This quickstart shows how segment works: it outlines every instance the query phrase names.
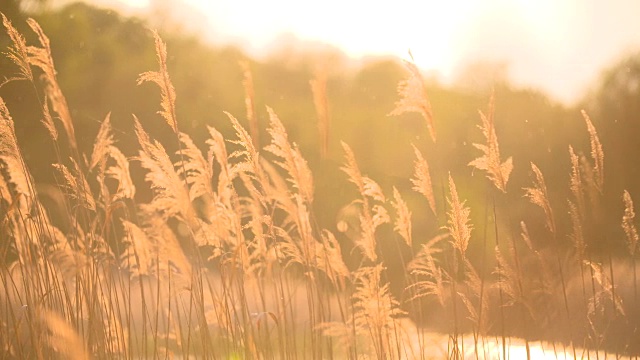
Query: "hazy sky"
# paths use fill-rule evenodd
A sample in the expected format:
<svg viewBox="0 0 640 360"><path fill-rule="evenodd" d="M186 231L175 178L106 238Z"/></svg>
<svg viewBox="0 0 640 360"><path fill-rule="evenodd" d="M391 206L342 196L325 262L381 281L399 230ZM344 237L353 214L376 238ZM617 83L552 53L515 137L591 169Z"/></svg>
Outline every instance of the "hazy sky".
<svg viewBox="0 0 640 360"><path fill-rule="evenodd" d="M260 56L284 33L294 34L298 39L324 42L339 47L350 56L358 57L370 54L390 54L405 59L410 48L419 67L427 71L436 71L444 82L453 81L466 64L487 61L504 63L511 80L518 85L536 87L565 102L577 101L596 83L602 70L632 51L640 50L640 0L480 0L424 1L326 0L321 1L287 0L250 1L246 0L93 0L105 3L124 3L141 10L153 2L165 8L176 8L171 12L201 30L205 39L218 43L237 43L254 55Z"/></svg>

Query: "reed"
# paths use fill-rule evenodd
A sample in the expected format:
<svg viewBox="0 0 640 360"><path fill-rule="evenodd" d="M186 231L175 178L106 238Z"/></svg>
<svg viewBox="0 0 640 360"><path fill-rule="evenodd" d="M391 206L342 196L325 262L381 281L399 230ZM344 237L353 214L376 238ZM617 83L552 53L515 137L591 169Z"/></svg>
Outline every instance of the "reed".
<svg viewBox="0 0 640 360"><path fill-rule="evenodd" d="M495 116L496 95L490 94L487 112L479 112L484 142L472 144L481 154L468 165L483 172L489 181L485 223L472 221L477 205L468 181L444 168L430 168L424 154L437 156L436 121L423 77L413 62L407 62L408 78L398 86L399 99L391 115L419 112L431 140L426 149L406 145L415 157L412 177L386 189L359 166L356 152L344 141L344 187L357 195L343 201L355 219L335 225L346 237L317 222L315 170L273 109L267 106L268 128L260 135L251 73L247 64L242 65L248 131L233 115L226 113L233 135L228 138L212 126L202 147L181 129L181 120L176 111L177 96L167 69L168 49L158 33L153 32L159 70L140 73L138 84L149 82L159 86L159 114L175 138L163 144L146 130L154 125L150 120L131 116L137 150L134 156L126 156L119 144L125 140L113 128L111 114L105 114L91 150L84 155L78 147L73 120L57 80L48 38L33 19L28 22L38 42L31 46L3 14L3 24L11 43L5 55L15 66L15 74L0 85L5 87L18 80L31 83L58 161L52 165L60 202L56 209L46 206L17 138L10 109L0 97L0 217L0 352L11 358L278 358L376 358L381 359L510 357L516 343L524 343L527 358L535 358L537 341L560 357L567 344L573 357L590 357L607 347L617 323L631 330L624 346L614 347L617 355L638 355L636 250L639 237L631 192L623 191L621 226L628 251L622 268L614 257L594 258L585 230L601 215L601 198L605 196L604 150L590 117L584 113L591 157L585 157L569 145L570 165L566 217L553 201L541 168L530 162L533 183L523 194L538 209L522 220L497 212L495 203L512 199L508 185L515 161L510 157L503 161L498 141L500 122ZM326 74L319 73L310 81L312 100L316 106L321 159L330 159L331 128ZM426 235L415 230L414 194L419 194L436 226ZM482 238L474 228L483 228L485 243L492 227L496 242L495 251L482 254L482 265L475 264L476 241ZM547 249L529 233L526 223L545 223L535 235L553 239ZM395 291L394 267L400 264L405 275L401 291ZM390 261L389 238L392 232L401 257L398 261ZM559 227L562 221L572 224L565 243ZM61 227L50 216L53 212L69 226ZM142 181L132 174L133 166L142 169ZM442 198L433 191L442 186ZM447 178L446 184L431 180Z"/></svg>

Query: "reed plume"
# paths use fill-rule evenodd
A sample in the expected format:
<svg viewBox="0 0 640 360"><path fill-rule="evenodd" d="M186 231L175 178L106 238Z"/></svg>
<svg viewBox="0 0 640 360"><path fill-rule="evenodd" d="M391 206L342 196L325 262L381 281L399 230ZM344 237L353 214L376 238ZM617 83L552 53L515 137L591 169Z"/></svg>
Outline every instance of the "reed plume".
<svg viewBox="0 0 640 360"><path fill-rule="evenodd" d="M623 195L623 201L625 206L624 213L622 219L622 227L625 233L626 237L629 254L633 257L636 251L638 241L639 237L637 229L634 223L635 216L634 207L633 201L630 194L627 190L624 190Z"/></svg>
<svg viewBox="0 0 640 360"><path fill-rule="evenodd" d="M422 245L420 250L407 266L407 270L418 279L407 287L406 290L414 292L414 295L409 298L409 301L431 295L435 295L441 306L444 306L448 292L446 288L447 283L451 280L447 272L438 265L434 256L443 251L435 245L450 235L448 234L437 236Z"/></svg>
<svg viewBox="0 0 640 360"><path fill-rule="evenodd" d="M155 252L154 245L149 238L143 229L134 223L123 219L122 224L125 235L123 242L128 248L120 255L120 263L131 272L133 278L152 274L155 270L154 265L157 253Z"/></svg>
<svg viewBox="0 0 640 360"><path fill-rule="evenodd" d="M407 245L411 248L413 243L412 236L412 231L411 212L408 207L406 203L402 198L397 188L393 187L393 199L391 203L396 212L396 218L394 222L394 230L400 235Z"/></svg>
<svg viewBox="0 0 640 360"><path fill-rule="evenodd" d="M167 69L167 52L166 45L159 36L158 32L154 30L153 33L155 44L157 60L159 67L159 71L150 71L139 74L137 84L139 85L145 82L151 82L157 84L161 92L161 108L163 109L158 112L176 134L179 132L175 109L176 94Z"/></svg>
<svg viewBox="0 0 640 360"><path fill-rule="evenodd" d="M470 223L470 209L465 206L465 201L460 201L454 180L449 173L449 183L450 195L447 199L449 206L447 225L447 228L452 239L452 246L459 251L461 256L464 258L468 245L473 227Z"/></svg>
<svg viewBox="0 0 640 360"><path fill-rule="evenodd" d="M180 159L174 164L174 168L177 169L177 174L184 179L185 179L189 187L189 199L194 200L213 193L211 182L213 178L213 169L210 162L205 159L202 153L187 134L179 132L178 136L180 141L183 145L177 155L180 155Z"/></svg>
<svg viewBox="0 0 640 360"><path fill-rule="evenodd" d="M348 180L357 186L361 198L353 202L362 204L362 210L359 217L362 232L359 238L355 240L356 245L360 248L365 256L372 261L377 261L375 231L379 226L389 221L389 217L385 208L379 204L370 205L369 200L380 203L385 203L385 197L380 187L374 180L362 175L352 150L344 141L342 145L345 152L345 156L346 164L341 169L348 175Z"/></svg>
<svg viewBox="0 0 640 360"><path fill-rule="evenodd" d="M596 130L590 118L583 109L582 114L586 123L590 141L591 153L592 158L594 162L593 170L594 174L595 185L598 191L602 194L604 185L604 154L603 149L601 144Z"/></svg>
<svg viewBox="0 0 640 360"><path fill-rule="evenodd" d="M134 125L136 136L141 147L138 155L133 159L140 162L141 166L148 171L145 175L145 181L148 182L154 194L152 202L148 205L147 210L162 214L163 218L167 219L173 216L180 215L184 220L190 217L192 209L188 191L185 187L185 184L175 170L172 162L162 145L156 140L151 140L135 115L134 118Z"/></svg>
<svg viewBox="0 0 640 360"><path fill-rule="evenodd" d="M209 138L205 141L209 149L207 155L207 161L211 164L214 160L219 164L218 183L216 194L225 199L230 199L231 184L232 178L232 166L228 161L229 156L226 149L224 137L222 135L219 131L212 127L208 126Z"/></svg>
<svg viewBox="0 0 640 360"><path fill-rule="evenodd" d="M8 51L3 54L12 61L18 68L18 74L14 76L7 78L0 86L1 87L8 82L18 80L26 80L33 83L34 79L29 60L29 51L24 38L13 26L11 22L4 14L0 13L4 27L5 27L11 41L12 45L8 47Z"/></svg>
<svg viewBox="0 0 640 360"><path fill-rule="evenodd" d="M49 103L47 96L45 96L42 106L43 117L41 122L46 129L50 136L53 141L57 142L59 135L51 114Z"/></svg>
<svg viewBox="0 0 640 360"><path fill-rule="evenodd" d="M414 165L414 176L411 180L414 190L423 195L426 199L433 214L436 215L436 207L435 200L430 172L428 163L416 146L412 144L412 145L416 159Z"/></svg>
<svg viewBox="0 0 640 360"><path fill-rule="evenodd" d="M114 146L110 146L108 150L109 156L114 160L114 164L108 167L105 173L106 176L117 181L118 186L114 195L113 200L119 200L128 199L133 200L136 192L136 188L131 177L129 166L129 161L125 155L120 150L120 149Z"/></svg>
<svg viewBox="0 0 640 360"><path fill-rule="evenodd" d="M528 198L531 203L540 207L544 211L546 222L546 227L552 234L556 234L556 223L550 203L546 185L543 175L539 168L533 163L531 163L531 168L535 176L534 182L534 186L530 188L524 188L525 192L525 197Z"/></svg>
<svg viewBox="0 0 640 360"><path fill-rule="evenodd" d="M576 154L572 146L570 144L569 150L571 165L570 186L570 190L573 196L575 202L575 206L580 219L584 219L585 215L585 191L583 181L582 182L583 177L581 169L580 160Z"/></svg>
<svg viewBox="0 0 640 360"><path fill-rule="evenodd" d="M27 48L29 56L29 64L38 67L43 71L46 97L51 102L52 110L58 115L57 118L61 121L66 133L68 142L71 148L73 154L77 154L78 150L72 118L65 98L59 86L56 75L53 59L51 53L50 43L49 39L36 21L32 19L28 19L28 23L32 30L37 34L41 47L30 46Z"/></svg>
<svg viewBox="0 0 640 360"><path fill-rule="evenodd" d="M92 170L100 164L100 168L104 167L108 157L110 148L114 146L114 139L113 139L110 121L110 112L102 122L99 129L98 133L96 136L93 148L91 155L89 166L89 170Z"/></svg>
<svg viewBox="0 0 640 360"><path fill-rule="evenodd" d="M434 125L432 107L427 95L427 91L425 82L420 71L414 62L413 57L409 52L411 60L403 62L409 72L409 77L399 83L397 92L400 98L396 103L393 111L388 115L393 116L398 116L410 112L415 112L420 114L425 121L430 137L435 144L436 140L436 133Z"/></svg>
<svg viewBox="0 0 640 360"><path fill-rule="evenodd" d="M86 178L78 163L73 158L69 158L73 166L73 172L66 166L62 164L53 164L54 168L58 171L64 180L63 187L67 192L71 199L77 201L79 205L83 206L85 209L95 211L96 209L96 203Z"/></svg>
<svg viewBox="0 0 640 360"><path fill-rule="evenodd" d="M484 154L469 163L469 165L483 171L487 171L487 176L492 183L502 192L506 192L506 188L509 177L513 168L512 158L510 157L501 163L499 146L494 123L495 101L495 93L492 92L489 102L487 114L485 115L481 110L479 113L483 124L479 126L486 140L486 144L482 144L474 143L473 145Z"/></svg>
<svg viewBox="0 0 640 360"><path fill-rule="evenodd" d="M398 317L405 315L404 311L400 309L399 303L390 292L389 284L382 281L381 275L384 268L381 264L371 267L364 267L359 269L353 274L355 286L351 299L353 303L353 311L345 322L327 322L318 324L318 328L326 336L337 337L343 346L355 346L356 336L363 336L373 348L373 355L381 359L396 358L393 343L398 341L395 330L400 326Z"/></svg>
<svg viewBox="0 0 640 360"><path fill-rule="evenodd" d="M250 174L254 177L261 183L265 183L264 173L260 163L261 157L256 147L253 146L253 142L250 135L242 126L236 118L229 113L225 112L229 119L236 133L237 140L227 140L233 144L238 145L241 149L233 151L229 156L229 159L238 160L240 161L233 163L229 171L230 179L232 180L242 172L246 172Z"/></svg>
<svg viewBox="0 0 640 360"><path fill-rule="evenodd" d="M289 142L287 132L279 118L271 108L267 108L270 119L270 127L268 131L272 139L271 143L264 150L281 159L274 162L289 174L288 179L292 186L303 199L310 205L313 201L313 195L314 191L313 182L313 176L305 159L303 158L297 145Z"/></svg>
<svg viewBox="0 0 640 360"><path fill-rule="evenodd" d="M33 198L32 188L30 185L30 176L27 168L23 161L23 157L19 148L15 132L14 123L4 100L0 96L0 160L3 166L3 173L7 178L7 182L13 185L15 193L25 195L29 198Z"/></svg>
<svg viewBox="0 0 640 360"><path fill-rule="evenodd" d="M592 276L595 281L599 286L593 295L589 300L588 309L588 316L590 320L598 314L604 315L605 307L607 301L611 301L614 311L618 314L623 316L625 315L625 311L622 300L616 292L614 295L615 288L610 279L606 276L601 264L593 262L585 261L586 265L590 267Z"/></svg>
<svg viewBox="0 0 640 360"><path fill-rule="evenodd" d="M512 306L518 303L526 304L525 299L519 279L519 275L503 255L499 248L496 245L495 250L497 265L494 272L498 277L499 283L495 286L500 288L503 293L506 297L506 301L501 306Z"/></svg>
<svg viewBox="0 0 640 360"><path fill-rule="evenodd" d="M577 252L579 259L584 259L586 250L586 245L584 237L584 233L583 229L582 220L579 209L573 201L568 200L569 214L571 222L571 233L569 234L569 238Z"/></svg>

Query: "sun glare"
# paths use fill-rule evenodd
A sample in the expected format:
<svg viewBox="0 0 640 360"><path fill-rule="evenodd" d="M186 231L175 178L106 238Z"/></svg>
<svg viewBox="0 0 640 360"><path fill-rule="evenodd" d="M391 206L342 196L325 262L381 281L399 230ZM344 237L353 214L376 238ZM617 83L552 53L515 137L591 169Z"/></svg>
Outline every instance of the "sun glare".
<svg viewBox="0 0 640 360"><path fill-rule="evenodd" d="M150 0L117 0L117 1L126 5L132 8L140 9L147 8L150 4Z"/></svg>
<svg viewBox="0 0 640 360"><path fill-rule="evenodd" d="M460 35L457 29L471 17L471 0L462 0L439 3L434 6L421 5L411 1L385 2L344 1L330 0L314 6L304 3L287 0L278 0L248 4L224 4L199 0L186 0L189 4L207 16L213 36L228 37L242 39L243 45L254 51L259 52L269 47L282 33L289 33L303 40L323 42L339 47L350 56L358 57L368 55L392 54L401 57L407 57L407 51L411 49L420 65L428 70L438 70L445 74L449 73L454 60L457 39ZM247 12L245 7L251 7L251 11Z"/></svg>
<svg viewBox="0 0 640 360"><path fill-rule="evenodd" d="M266 2L189 0L177 0L166 4L174 4L176 13L186 11L186 18L200 17L202 36L215 43L236 43L254 56L265 55L285 33L303 41L326 43L339 48L348 55L356 58L368 55L391 55L406 59L408 50L412 52L418 65L446 82L457 80L463 70L476 63L500 63L506 65L506 75L515 84L540 88L559 100L571 102L583 95L588 85L594 81L594 74L619 57L633 45L640 45L640 22L635 21L632 14L640 12L640 4L627 0L618 0L603 4L566 0L559 1L497 0L474 1L470 0L455 0L446 2L401 0L393 2L384 2L327 0L321 3L312 3L288 0L274 0ZM153 4L148 0L118 0L132 7L143 7ZM602 50L594 53L594 47ZM596 27L602 31L593 32Z"/></svg>

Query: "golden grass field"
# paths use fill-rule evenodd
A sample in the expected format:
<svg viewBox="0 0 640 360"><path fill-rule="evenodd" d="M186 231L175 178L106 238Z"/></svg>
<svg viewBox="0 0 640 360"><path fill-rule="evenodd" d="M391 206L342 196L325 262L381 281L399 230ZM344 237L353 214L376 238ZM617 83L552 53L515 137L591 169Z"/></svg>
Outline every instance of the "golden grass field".
<svg viewBox="0 0 640 360"><path fill-rule="evenodd" d="M597 219L604 188L605 149L588 114L583 111L583 136L589 140L590 152L582 156L567 144L571 167L567 169L569 214L559 214L551 205L543 171L534 163L529 164L530 186L524 189L508 188L514 159L501 153L494 120L495 95L490 95L476 122L484 140L474 145L477 157L467 165L487 181L485 235L475 230L470 213L485 210L471 208L445 162L430 167L425 154L438 150L405 144L414 154L414 175L409 180L437 224L436 235L429 240L412 229L412 210L398 188L385 189L359 169L358 155L343 141L343 187L355 192L355 198L345 199L334 229L319 228L314 211L314 174L297 145L291 140L276 112L269 108L268 146L258 149L255 103L250 68L244 67L246 114L226 114L235 134L226 138L215 127L207 126L208 139L201 149L180 127L175 108L176 95L167 66L167 48L158 34L154 33L158 68L138 75L137 84L153 83L160 89L159 113L166 123L154 124L133 115L137 154L125 156L106 113L90 153L79 153L72 116L58 82L49 40L36 21L27 22L39 41L31 46L3 14L3 26L12 43L6 54L16 66L9 81L31 82L40 102L32 105L43 110L41 124L48 131L57 162L51 166L57 182L46 187L34 179L16 136L11 111L0 97L0 358L99 358L326 359L439 359L636 358L640 353L640 328L636 269L638 235L632 193L617 194L623 215L617 225L624 231L627 255L593 254L584 238L587 224ZM432 145L438 141L438 129L420 69L408 61L406 79L398 85L398 100L391 116L418 112ZM495 211L496 205L510 191L521 192L534 206L552 246L538 247L528 232L529 218L506 220ZM325 77L317 76L310 84L317 113L320 153L327 154L330 126ZM404 284L397 292L382 255L387 246L403 249ZM164 144L149 135L148 127L167 126L175 136ZM481 261L468 259L469 243L483 241ZM558 232L557 218L567 215L572 228L568 238ZM132 180L132 167L141 167L145 182ZM395 237L382 239L379 228L392 227ZM435 177L447 186L434 188ZM491 244L486 231L495 232ZM337 238L351 240L349 247ZM64 217L64 231L57 223Z"/></svg>

